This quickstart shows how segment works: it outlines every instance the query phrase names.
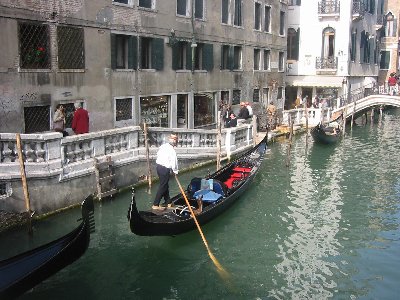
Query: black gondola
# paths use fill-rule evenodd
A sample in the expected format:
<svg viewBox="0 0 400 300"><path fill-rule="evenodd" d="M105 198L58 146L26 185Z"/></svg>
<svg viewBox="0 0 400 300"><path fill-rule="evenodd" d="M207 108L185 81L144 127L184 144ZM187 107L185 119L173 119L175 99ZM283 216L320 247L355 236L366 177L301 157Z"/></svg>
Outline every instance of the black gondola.
<svg viewBox="0 0 400 300"><path fill-rule="evenodd" d="M229 208L241 194L245 192L257 173L264 158L267 146L267 136L266 136L259 144L216 172L208 176L207 179L197 178L192 179L185 192L200 224L205 224ZM131 204L128 213L131 231L137 235L148 236L160 236L177 235L192 230L197 227L186 205L185 199L179 194L172 198L174 209L166 209L162 211L148 210L150 211L138 211L133 190ZM205 183L207 188L203 187Z"/></svg>
<svg viewBox="0 0 400 300"><path fill-rule="evenodd" d="M338 141L341 135L341 131L339 126L326 126L320 123L311 130L311 134L315 142L323 144L330 144L334 143Z"/></svg>
<svg viewBox="0 0 400 300"><path fill-rule="evenodd" d="M77 221L81 221L80 225L68 234L60 238L49 243L7 259L0 262L0 299L7 299L16 298L68 265L72 263L84 254L88 247L90 240L90 233L94 231L94 219L93 215L94 211L93 196L88 196L82 203L82 218Z"/></svg>

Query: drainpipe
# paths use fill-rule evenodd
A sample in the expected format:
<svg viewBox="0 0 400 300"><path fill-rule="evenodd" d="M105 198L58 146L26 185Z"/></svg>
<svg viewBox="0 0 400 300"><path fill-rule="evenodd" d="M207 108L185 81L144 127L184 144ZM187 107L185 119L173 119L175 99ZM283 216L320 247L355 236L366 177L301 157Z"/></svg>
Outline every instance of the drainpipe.
<svg viewBox="0 0 400 300"><path fill-rule="evenodd" d="M188 128L194 128L194 80L193 76L194 72L195 52L195 47L197 47L197 45L195 42L195 37L194 12L194 0L191 0L191 16L192 36L191 49L192 57L192 61L190 77L190 96L189 96L192 100L188 102L188 120L190 114L192 117L190 122L188 122Z"/></svg>

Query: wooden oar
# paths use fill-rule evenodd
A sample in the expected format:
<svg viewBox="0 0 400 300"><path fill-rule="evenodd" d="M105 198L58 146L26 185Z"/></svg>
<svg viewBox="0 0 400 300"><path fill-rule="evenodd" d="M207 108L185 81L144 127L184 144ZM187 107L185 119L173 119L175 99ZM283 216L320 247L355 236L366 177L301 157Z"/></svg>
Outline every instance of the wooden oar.
<svg viewBox="0 0 400 300"><path fill-rule="evenodd" d="M210 257L216 267L218 272L223 279L229 279L230 277L229 273L225 270L216 258L212 253L207 242L196 217L193 210L181 185L176 174L175 173L175 178L178 184L180 190L185 200L186 204L187 205L194 220L201 237Z"/></svg>

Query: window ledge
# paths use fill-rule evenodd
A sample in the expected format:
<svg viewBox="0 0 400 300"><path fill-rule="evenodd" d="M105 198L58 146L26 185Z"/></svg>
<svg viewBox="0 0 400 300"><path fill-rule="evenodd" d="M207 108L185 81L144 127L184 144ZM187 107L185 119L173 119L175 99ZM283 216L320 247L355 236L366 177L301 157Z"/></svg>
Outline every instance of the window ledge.
<svg viewBox="0 0 400 300"><path fill-rule="evenodd" d="M131 4L127 4L116 2L112 2L112 5L118 6L122 7L133 8L133 5Z"/></svg>
<svg viewBox="0 0 400 300"><path fill-rule="evenodd" d="M236 72L243 72L243 69L234 69L231 71Z"/></svg>
<svg viewBox="0 0 400 300"><path fill-rule="evenodd" d="M122 69L113 69L114 72L133 72L137 70L133 69L124 69L120 68Z"/></svg>
<svg viewBox="0 0 400 300"><path fill-rule="evenodd" d="M53 71L50 69L24 69L18 68L18 72L23 73L49 73Z"/></svg>
<svg viewBox="0 0 400 300"><path fill-rule="evenodd" d="M190 16L184 15L180 15L176 14L176 17L182 18L189 19L192 17Z"/></svg>
<svg viewBox="0 0 400 300"><path fill-rule="evenodd" d="M138 6L138 10L143 11L155 13L159 12L154 8L149 8Z"/></svg>
<svg viewBox="0 0 400 300"><path fill-rule="evenodd" d="M206 73L209 71L205 70L194 70L195 73Z"/></svg>
<svg viewBox="0 0 400 300"><path fill-rule="evenodd" d="M60 73L84 73L85 71L85 69L58 69L57 71Z"/></svg>
<svg viewBox="0 0 400 300"><path fill-rule="evenodd" d="M180 69L179 70L175 70L177 74L178 73L190 73L191 71L192 70Z"/></svg>
<svg viewBox="0 0 400 300"><path fill-rule="evenodd" d="M148 73L155 72L157 71L155 69L139 69L139 71L146 72L150 72Z"/></svg>

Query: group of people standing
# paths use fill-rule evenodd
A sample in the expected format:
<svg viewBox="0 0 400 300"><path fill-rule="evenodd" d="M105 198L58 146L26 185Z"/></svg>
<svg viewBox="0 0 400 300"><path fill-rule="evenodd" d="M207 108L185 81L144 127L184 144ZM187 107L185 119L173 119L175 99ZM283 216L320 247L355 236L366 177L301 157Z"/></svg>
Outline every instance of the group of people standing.
<svg viewBox="0 0 400 300"><path fill-rule="evenodd" d="M222 117L224 122L224 127L227 128L232 127L236 127L237 125L242 123L253 116L253 110L249 102L241 102L240 105L240 110L238 115L236 116L233 112L230 105L226 103L222 105L221 112Z"/></svg>
<svg viewBox="0 0 400 300"><path fill-rule="evenodd" d="M83 108L82 103L75 103L75 109L72 121L72 129L75 134L83 134L89 132L89 115L87 110ZM57 104L55 112L53 118L53 130L62 133L64 137L69 135L66 129L66 115L64 106L61 104Z"/></svg>

